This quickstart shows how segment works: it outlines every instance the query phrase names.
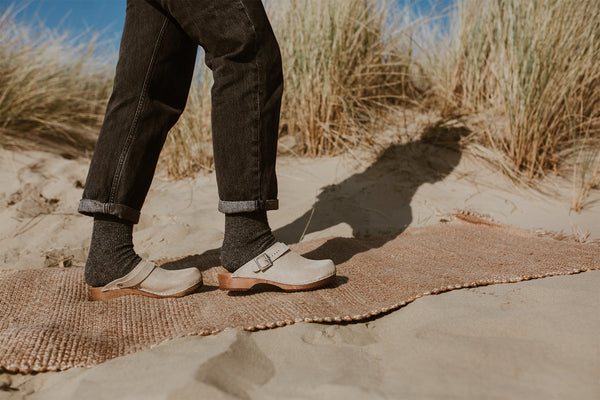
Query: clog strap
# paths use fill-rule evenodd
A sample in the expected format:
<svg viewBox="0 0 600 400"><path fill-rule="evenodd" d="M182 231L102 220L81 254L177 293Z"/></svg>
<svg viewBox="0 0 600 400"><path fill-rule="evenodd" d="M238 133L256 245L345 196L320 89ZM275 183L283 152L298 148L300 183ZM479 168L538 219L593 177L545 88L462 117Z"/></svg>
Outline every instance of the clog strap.
<svg viewBox="0 0 600 400"><path fill-rule="evenodd" d="M274 261L289 251L291 250L287 245L281 242L277 242L262 253L248 262L238 269L238 271L245 270L249 268L256 273L260 272L265 271L273 265ZM236 276L235 272L232 276Z"/></svg>

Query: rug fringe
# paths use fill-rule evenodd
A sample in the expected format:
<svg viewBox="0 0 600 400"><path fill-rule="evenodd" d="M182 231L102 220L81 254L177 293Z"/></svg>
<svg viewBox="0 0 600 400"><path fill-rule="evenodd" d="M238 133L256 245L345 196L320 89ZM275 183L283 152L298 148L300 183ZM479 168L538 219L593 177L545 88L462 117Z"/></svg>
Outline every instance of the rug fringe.
<svg viewBox="0 0 600 400"><path fill-rule="evenodd" d="M551 231L540 228L534 228L528 229L518 228L512 225L501 223L493 219L490 215L477 212L472 210L462 209L445 215L451 218L455 218L467 222L475 224L481 224L491 226L501 226L520 229L526 232L534 235L538 237L548 237L556 240L576 243L580 244L600 246L600 239L589 239L589 234L583 235L580 233L566 233L562 230L558 231Z"/></svg>

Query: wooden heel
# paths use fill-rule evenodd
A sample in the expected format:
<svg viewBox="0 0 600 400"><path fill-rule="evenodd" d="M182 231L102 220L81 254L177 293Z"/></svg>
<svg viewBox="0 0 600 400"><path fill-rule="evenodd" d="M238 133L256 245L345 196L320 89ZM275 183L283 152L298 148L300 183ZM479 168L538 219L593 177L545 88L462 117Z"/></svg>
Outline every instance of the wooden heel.
<svg viewBox="0 0 600 400"><path fill-rule="evenodd" d="M236 291L242 291L251 289L256 283L259 283L258 280L250 278L232 278L230 273L219 273L218 276L219 286L221 290Z"/></svg>

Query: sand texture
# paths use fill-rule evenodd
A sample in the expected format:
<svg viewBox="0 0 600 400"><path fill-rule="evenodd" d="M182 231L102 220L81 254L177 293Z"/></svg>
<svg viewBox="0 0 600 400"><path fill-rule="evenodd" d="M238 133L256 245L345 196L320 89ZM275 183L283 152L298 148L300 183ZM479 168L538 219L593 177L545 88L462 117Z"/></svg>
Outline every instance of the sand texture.
<svg viewBox="0 0 600 400"><path fill-rule="evenodd" d="M407 398L422 399L445 398L563 398L596 399L600 397L600 290L600 271L590 271L571 276L558 276L524 282L463 289L423 297L399 309L366 322L333 324L299 323L277 329L248 332L236 327L214 335L179 338L93 367L35 374L0 374L0 399L71 399L294 398ZM348 158L301 160L290 157L278 160L281 209L270 213L270 221L278 238L289 243L323 240L331 237L376 240L382 236L400 238L414 228L443 226L454 212L465 210L488 215L496 221L531 231L561 232L570 238L566 241L545 237L558 243L578 240L591 247L600 237L600 192L594 188L582 212L569 212L572 189L566 179L551 176L541 182L537 191L514 186L507 178L457 149L419 141L391 146L379 159L359 164ZM47 153L0 150L0 223L0 269L8 271L82 266L89 243L91 220L76 213L89 160L68 160ZM172 183L159 174L154 182L135 233L136 249L146 257L157 259L215 254L223 237L223 217L216 211L217 197L214 174ZM457 257L470 249L455 249Z"/></svg>
<svg viewBox="0 0 600 400"><path fill-rule="evenodd" d="M314 258L322 258L323 254L335 254L338 275L329 287L313 291L286 293L260 288L248 293L229 293L218 290L217 273L225 270L215 264L215 256L196 257L194 261L183 259L181 264L193 265L203 271L204 285L198 292L180 299L157 299L140 296L126 296L106 302L91 302L83 280L83 268L77 267L16 271L0 274L0 299L5 317L0 323L0 368L13 372L32 372L64 370L75 367L88 367L183 336L216 334L227 328L240 328L251 331L305 322L347 322L364 320L397 309L421 297L457 289L520 281L550 276L573 274L600 268L600 245L543 237L514 228L471 217L468 222L461 218L432 226L406 229L401 235L384 243L380 240L340 239L314 240L294 246L298 252ZM436 248L435 257L431 257L431 248Z"/></svg>

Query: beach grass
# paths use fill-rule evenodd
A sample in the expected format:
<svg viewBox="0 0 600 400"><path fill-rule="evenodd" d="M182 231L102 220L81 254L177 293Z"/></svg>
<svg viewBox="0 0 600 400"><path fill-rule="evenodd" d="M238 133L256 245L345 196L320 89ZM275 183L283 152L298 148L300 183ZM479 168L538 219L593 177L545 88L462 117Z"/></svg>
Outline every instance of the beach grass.
<svg viewBox="0 0 600 400"><path fill-rule="evenodd" d="M455 22L454 39L446 61L438 65L443 71L436 74L445 78L435 83L437 102L447 114L476 116L472 149L501 167L506 174L517 180L529 182L549 171L560 173L564 166L571 166L574 185L573 209L579 209L586 192L598 184L600 161L600 10L597 0L548 0L539 2L514 0L459 0Z"/></svg>
<svg viewBox="0 0 600 400"><path fill-rule="evenodd" d="M437 112L443 120L461 120L472 133L461 141L465 149L492 163L516 181L529 185L550 172L568 177L573 181L573 211L585 206L586 194L600 185L600 12L596 0L525 2L517 0L458 0L448 31L435 30L436 25L409 18L389 0L283 0L266 4L282 52L285 84L279 137L287 152L308 157L337 154L379 146L388 111L408 107ZM95 39L74 40L55 31L35 29L16 22L10 7L0 18L0 58L0 145L19 143L53 143L89 154L98 132L110 91L114 65L98 59ZM173 179L191 177L202 171L213 171L210 112L211 73L200 60L185 112L169 134L160 162Z"/></svg>
<svg viewBox="0 0 600 400"><path fill-rule="evenodd" d="M409 72L412 61L412 43L405 34L409 27L388 21L393 12L392 3L366 0L307 0L300 2L291 0L276 5L272 12L275 30L282 47L286 89L283 101L281 124L281 135L290 135L294 137L298 154L314 156L336 154L361 145L371 145L378 140L374 135L377 131L376 126L387 107L414 102L420 94L410 79Z"/></svg>
<svg viewBox="0 0 600 400"><path fill-rule="evenodd" d="M14 12L9 7L0 17L0 120L0 144L4 146L21 145L28 147L43 144L42 148L64 147L77 151L90 152L94 145L107 98L110 93L111 81L110 74L113 67L102 61L96 51L96 39L93 35L80 43L64 34L48 29L33 28L16 21Z"/></svg>

